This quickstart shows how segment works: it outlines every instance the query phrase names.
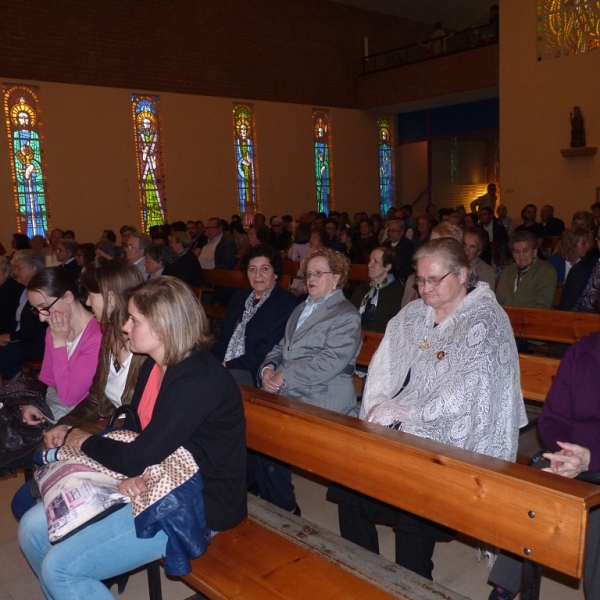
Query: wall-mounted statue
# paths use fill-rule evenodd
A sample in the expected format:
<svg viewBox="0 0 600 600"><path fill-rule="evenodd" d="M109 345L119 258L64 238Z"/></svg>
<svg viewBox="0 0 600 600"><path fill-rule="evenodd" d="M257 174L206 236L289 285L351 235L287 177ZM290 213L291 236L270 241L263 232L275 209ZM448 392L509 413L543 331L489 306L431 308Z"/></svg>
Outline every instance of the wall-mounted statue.
<svg viewBox="0 0 600 600"><path fill-rule="evenodd" d="M584 119L579 106L575 106L572 113L570 113L571 129L571 141L570 145L572 148L585 147L586 145L584 123Z"/></svg>

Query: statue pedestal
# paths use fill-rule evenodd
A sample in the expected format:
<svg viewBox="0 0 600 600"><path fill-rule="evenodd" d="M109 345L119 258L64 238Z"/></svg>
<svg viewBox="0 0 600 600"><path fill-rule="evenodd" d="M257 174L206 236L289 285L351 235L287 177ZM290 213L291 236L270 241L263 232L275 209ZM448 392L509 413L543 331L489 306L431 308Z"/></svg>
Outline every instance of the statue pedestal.
<svg viewBox="0 0 600 600"><path fill-rule="evenodd" d="M585 146L587 147L571 148L561 149L560 152L565 157L571 157L592 156L596 154L598 150L598 147L589 147Z"/></svg>

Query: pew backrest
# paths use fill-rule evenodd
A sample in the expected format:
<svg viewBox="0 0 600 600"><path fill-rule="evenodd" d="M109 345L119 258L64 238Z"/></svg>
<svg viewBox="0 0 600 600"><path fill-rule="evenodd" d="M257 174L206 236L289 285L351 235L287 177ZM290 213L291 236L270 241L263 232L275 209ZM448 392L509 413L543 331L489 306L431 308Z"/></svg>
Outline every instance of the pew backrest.
<svg viewBox="0 0 600 600"><path fill-rule="evenodd" d="M572 576L580 578L582 574L588 510L600 503L600 487L569 479L393 430L242 385L247 427L247 443L250 448L418 515Z"/></svg>

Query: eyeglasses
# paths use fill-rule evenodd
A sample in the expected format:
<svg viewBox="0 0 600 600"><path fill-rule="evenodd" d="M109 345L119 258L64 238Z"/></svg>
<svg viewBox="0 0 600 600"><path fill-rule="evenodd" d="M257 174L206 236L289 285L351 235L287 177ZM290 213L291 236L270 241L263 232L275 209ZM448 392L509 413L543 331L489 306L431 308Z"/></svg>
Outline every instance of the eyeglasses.
<svg viewBox="0 0 600 600"><path fill-rule="evenodd" d="M306 281L314 277L314 278L319 279L325 274L332 274L334 273L330 271L328 272L319 271L316 271L312 272L308 272L303 276L303 280Z"/></svg>
<svg viewBox="0 0 600 600"><path fill-rule="evenodd" d="M141 249L138 247L134 246L130 244L126 245L125 248L129 250L136 249Z"/></svg>
<svg viewBox="0 0 600 600"><path fill-rule="evenodd" d="M30 307L31 312L36 316L40 315L40 314L44 316L49 316L50 314L50 308L61 298L56 298L50 305L44 308L39 309L35 307Z"/></svg>
<svg viewBox="0 0 600 600"><path fill-rule="evenodd" d="M59 248L55 250L56 255L57 254L62 252L66 252L67 251L63 248Z"/></svg>
<svg viewBox="0 0 600 600"><path fill-rule="evenodd" d="M419 277L415 277L415 282L417 286L422 287L427 283L432 286L438 286L442 281L444 279L453 272L450 271L445 275L441 277L431 277L427 278Z"/></svg>

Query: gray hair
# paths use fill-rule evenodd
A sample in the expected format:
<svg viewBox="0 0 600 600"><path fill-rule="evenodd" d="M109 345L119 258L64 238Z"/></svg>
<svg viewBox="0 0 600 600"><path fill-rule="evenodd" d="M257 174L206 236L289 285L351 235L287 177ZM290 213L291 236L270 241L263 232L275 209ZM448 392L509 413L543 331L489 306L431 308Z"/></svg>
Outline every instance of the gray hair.
<svg viewBox="0 0 600 600"><path fill-rule="evenodd" d="M522 230L513 234L509 239L508 244L511 254L513 251L514 244L520 242L529 242L533 249L537 248L537 240L536 236L532 233L526 230Z"/></svg>
<svg viewBox="0 0 600 600"><path fill-rule="evenodd" d="M138 239L140 248L145 251L152 243L152 240L150 236L143 233L135 232L135 231L129 236L129 240L134 239Z"/></svg>
<svg viewBox="0 0 600 600"><path fill-rule="evenodd" d="M61 239L59 243L63 245L63 246L70 256L70 257L74 257L77 249L80 244L77 241L69 239L63 239L65 238Z"/></svg>
<svg viewBox="0 0 600 600"><path fill-rule="evenodd" d="M181 244L185 251L191 249L192 243L191 236L186 232L177 231L172 234L174 238L175 242Z"/></svg>
<svg viewBox="0 0 600 600"><path fill-rule="evenodd" d="M36 272L39 272L46 268L45 257L38 253L32 250L21 250L16 252L13 259L13 263L21 262L25 264L28 268L36 268Z"/></svg>
<svg viewBox="0 0 600 600"><path fill-rule="evenodd" d="M402 232L405 232L405 224L404 220L395 218L394 219L390 219L388 222L388 226L393 223L397 223Z"/></svg>
<svg viewBox="0 0 600 600"><path fill-rule="evenodd" d="M8 274L9 278L12 273L12 266L10 262L6 256L0 256L0 270L3 271L8 271Z"/></svg>
<svg viewBox="0 0 600 600"><path fill-rule="evenodd" d="M450 237L442 237L430 241L420 247L414 255L413 262L416 268L418 261L424 258L439 256L443 257L450 272L457 274L464 268L467 272L467 276L464 284L467 289L472 289L476 286L479 279L476 271L470 264L463 248L459 242L455 239Z"/></svg>

